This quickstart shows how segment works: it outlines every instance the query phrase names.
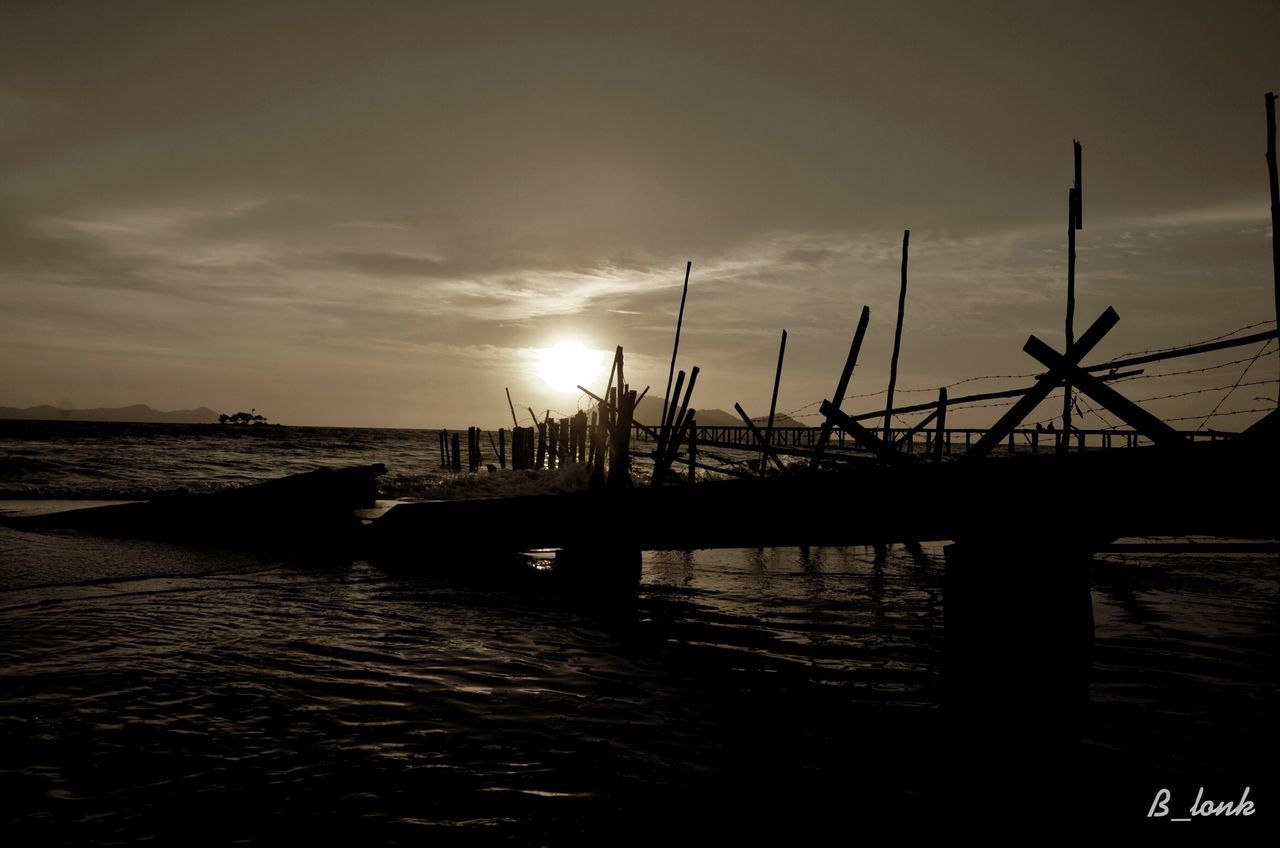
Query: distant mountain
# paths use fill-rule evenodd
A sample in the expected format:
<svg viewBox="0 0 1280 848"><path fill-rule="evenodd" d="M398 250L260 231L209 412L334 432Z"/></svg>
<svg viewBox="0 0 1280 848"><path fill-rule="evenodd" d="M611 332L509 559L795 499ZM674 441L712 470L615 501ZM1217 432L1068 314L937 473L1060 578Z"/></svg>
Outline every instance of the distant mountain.
<svg viewBox="0 0 1280 848"><path fill-rule="evenodd" d="M124 407L67 410L48 405L35 406L26 408L0 407L0 419L55 420L78 421L149 423L188 423L209 424L218 423L218 413L206 407L191 410L161 411L141 404Z"/></svg>
<svg viewBox="0 0 1280 848"><path fill-rule="evenodd" d="M695 406L695 419L698 426L743 426L742 420L736 413L718 409L702 409ZM662 415L662 399L647 395L639 404L634 417L638 422L651 426L658 426ZM774 422L774 427L806 427L807 425L782 413L777 413ZM766 414L752 418L753 423L763 426L767 423L767 409Z"/></svg>

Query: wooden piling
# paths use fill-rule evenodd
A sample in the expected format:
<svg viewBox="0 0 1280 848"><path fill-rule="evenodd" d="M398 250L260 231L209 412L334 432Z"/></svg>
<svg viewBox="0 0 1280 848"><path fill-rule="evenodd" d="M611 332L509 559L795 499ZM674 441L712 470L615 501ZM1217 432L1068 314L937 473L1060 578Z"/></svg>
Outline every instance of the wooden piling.
<svg viewBox="0 0 1280 848"><path fill-rule="evenodd" d="M559 427L557 422L552 421L548 415L544 423L547 433L547 448L546 457L548 470L554 470L557 465L557 461L559 434Z"/></svg>
<svg viewBox="0 0 1280 848"><path fill-rule="evenodd" d="M451 443L452 447L451 458L451 468L456 471L461 470L460 434L455 432L451 434Z"/></svg>
<svg viewBox="0 0 1280 848"><path fill-rule="evenodd" d="M611 438L613 450L607 483L608 487L614 489L630 487L630 435L636 397L635 391L618 392L618 415Z"/></svg>
<svg viewBox="0 0 1280 848"><path fill-rule="evenodd" d="M892 446L892 415L893 399L896 383L901 338L903 326L907 285L909 234L909 229L904 231L902 250L900 295L898 304L897 319L891 363L891 368L886 401L886 409L883 428L884 432L882 441L887 446Z"/></svg>

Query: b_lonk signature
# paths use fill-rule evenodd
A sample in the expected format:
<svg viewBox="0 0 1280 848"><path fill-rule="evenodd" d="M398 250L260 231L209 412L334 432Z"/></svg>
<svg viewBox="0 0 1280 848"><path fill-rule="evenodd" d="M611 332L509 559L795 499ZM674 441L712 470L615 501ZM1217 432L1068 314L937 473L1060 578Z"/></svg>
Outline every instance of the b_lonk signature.
<svg viewBox="0 0 1280 848"><path fill-rule="evenodd" d="M1170 809L1173 793L1167 787L1158 790L1147 814L1147 818L1166 818L1170 821L1179 822L1190 821L1198 817L1212 818L1217 817L1247 817L1255 814L1255 804L1249 799L1250 787L1245 787L1238 801L1216 801L1204 797L1206 791L1202 785L1198 791L1195 802L1191 804L1188 813L1185 817L1172 817Z"/></svg>

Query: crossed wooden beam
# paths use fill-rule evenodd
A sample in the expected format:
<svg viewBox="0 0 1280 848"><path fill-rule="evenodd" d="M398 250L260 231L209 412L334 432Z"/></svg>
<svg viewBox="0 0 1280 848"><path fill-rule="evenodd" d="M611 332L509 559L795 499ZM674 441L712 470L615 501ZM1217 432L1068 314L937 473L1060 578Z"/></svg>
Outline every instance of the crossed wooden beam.
<svg viewBox="0 0 1280 848"><path fill-rule="evenodd" d="M1126 398L1095 376L1079 366L1080 362L1120 320L1113 307L1108 307L1075 342L1066 355L1060 354L1032 334L1022 349L1046 367L1047 371L967 453L966 457L978 458L986 455L998 444L1037 406L1057 387L1066 381L1158 445L1173 445L1186 443L1186 439L1169 425Z"/></svg>
<svg viewBox="0 0 1280 848"><path fill-rule="evenodd" d="M1066 382L1118 417L1157 445L1177 445L1186 443L1185 437L1168 424L1123 396L1100 378L1080 367L1080 363L1119 321L1119 315L1109 306L1075 342L1066 354L1061 354L1032 334L1022 349L1048 369L1037 381L966 453L965 459L976 459L987 455L1059 386ZM824 432L833 426L840 427L865 449L889 462L903 462L909 459L840 410L838 401L823 401L820 410L825 419ZM914 429L927 425L928 418Z"/></svg>

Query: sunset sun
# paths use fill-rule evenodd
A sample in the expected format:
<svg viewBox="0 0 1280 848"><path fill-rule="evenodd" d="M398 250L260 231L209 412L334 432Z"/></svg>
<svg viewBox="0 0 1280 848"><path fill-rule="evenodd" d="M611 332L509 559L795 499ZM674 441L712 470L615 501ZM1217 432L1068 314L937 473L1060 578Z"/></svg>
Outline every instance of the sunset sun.
<svg viewBox="0 0 1280 848"><path fill-rule="evenodd" d="M536 371L550 389L562 392L573 392L578 385L588 385L598 379L604 371L605 351L588 349L582 342L567 340L548 348L534 349Z"/></svg>

